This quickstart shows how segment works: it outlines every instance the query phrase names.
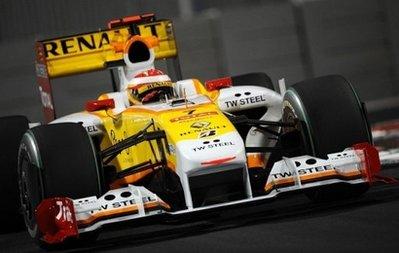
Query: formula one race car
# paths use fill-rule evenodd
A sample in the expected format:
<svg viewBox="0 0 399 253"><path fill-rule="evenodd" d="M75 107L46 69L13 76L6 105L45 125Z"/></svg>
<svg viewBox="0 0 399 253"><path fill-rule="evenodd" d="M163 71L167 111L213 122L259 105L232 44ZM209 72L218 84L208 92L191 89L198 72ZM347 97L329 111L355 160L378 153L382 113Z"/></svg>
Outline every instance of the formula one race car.
<svg viewBox="0 0 399 253"><path fill-rule="evenodd" d="M315 201L321 201L359 196L366 191L380 167L378 153L371 144L371 137L364 107L350 84L342 76L326 76L308 80L295 84L282 94L275 91L269 77L262 73L253 73L201 82L195 79L181 80L172 24L171 20L156 20L153 13L110 21L106 30L36 42L36 71L45 114L48 124L32 126L23 115L0 118L0 134L3 141L0 160L3 166L0 182L6 189L2 194L3 203L9 204L1 209L0 218L17 225L18 218L15 214L20 207L29 235L43 244L57 244L89 234L107 224L153 216L176 217L180 215L273 198L284 192L302 191ZM117 71L118 85L113 81L114 92L103 94L96 100L88 101L84 111L55 119L55 114L50 82L52 78L104 69L109 69L114 80ZM156 59L167 61L170 76L153 66Z"/></svg>

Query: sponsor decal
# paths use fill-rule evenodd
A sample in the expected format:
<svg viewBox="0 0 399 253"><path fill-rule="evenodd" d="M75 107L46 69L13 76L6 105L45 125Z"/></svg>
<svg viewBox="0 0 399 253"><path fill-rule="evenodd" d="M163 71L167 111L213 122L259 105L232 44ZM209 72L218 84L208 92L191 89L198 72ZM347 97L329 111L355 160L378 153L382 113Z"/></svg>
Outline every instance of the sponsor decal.
<svg viewBox="0 0 399 253"><path fill-rule="evenodd" d="M44 41L43 44L45 56L48 60L49 59L60 56L78 54L90 52L106 49L110 44L112 40L114 40L124 34L128 34L128 28L120 28L111 30L88 33L75 36L71 37L66 37L54 40L48 41ZM163 28L161 23L155 23L142 26L135 32L142 33L149 33L157 37L159 32L162 33Z"/></svg>
<svg viewBox="0 0 399 253"><path fill-rule="evenodd" d="M137 94L141 94L155 88L162 87L172 87L172 83L169 81L164 81L162 82L148 83L140 85L139 85L136 87L130 88L135 92L137 92Z"/></svg>
<svg viewBox="0 0 399 253"><path fill-rule="evenodd" d="M206 121L196 121L198 122L194 122L193 125L192 123L190 127L193 128L197 129L204 128L208 127L211 123Z"/></svg>
<svg viewBox="0 0 399 253"><path fill-rule="evenodd" d="M334 170L333 167L329 166L320 166L316 167L312 167L310 168L300 169L298 170L298 174L301 175L311 174L325 171ZM294 174L291 172L284 172L280 173L270 174L270 176L274 179L282 179L292 177Z"/></svg>
<svg viewBox="0 0 399 253"><path fill-rule="evenodd" d="M203 138L212 136L216 135L216 130L211 130L207 131L204 131L199 134L198 138Z"/></svg>
<svg viewBox="0 0 399 253"><path fill-rule="evenodd" d="M188 134L197 133L203 133L201 132L207 131L219 129L226 128L226 125L221 125L223 126L216 125L218 126L210 126L202 128L196 128L189 131L184 132L180 133L180 136L184 136ZM216 130L215 133L216 135Z"/></svg>
<svg viewBox="0 0 399 253"><path fill-rule="evenodd" d="M63 205L63 202L61 201L56 201L56 205L59 207L59 211L56 216L55 218L58 220L65 220L69 222L72 222L72 214L70 208L67 206Z"/></svg>
<svg viewBox="0 0 399 253"><path fill-rule="evenodd" d="M190 113L187 115L181 116L174 118L170 119L170 122L174 123L175 122L183 121L188 120L199 118L214 115L218 115L218 112L214 111L208 111L210 112L194 113L190 114Z"/></svg>
<svg viewBox="0 0 399 253"><path fill-rule="evenodd" d="M248 97L230 101L226 101L225 104L227 107L228 108L236 107L245 105L249 104L253 104L267 101L265 95L258 95L256 96Z"/></svg>
<svg viewBox="0 0 399 253"><path fill-rule="evenodd" d="M136 203L134 199L128 199L130 200L126 200L115 202L114 203L101 205L101 210L113 209L114 208L124 207L129 206L137 204Z"/></svg>
<svg viewBox="0 0 399 253"><path fill-rule="evenodd" d="M52 102L51 95L43 90L41 86L39 86L40 96L41 96L41 100L43 107L53 110L54 110L54 108Z"/></svg>
<svg viewBox="0 0 399 253"><path fill-rule="evenodd" d="M101 49L106 45L109 45L110 43L109 35L112 33L119 33L119 30L115 30L113 31L107 31L89 34L82 35L74 37L70 37L43 43L45 56L46 58L72 54L79 53Z"/></svg>
<svg viewBox="0 0 399 253"><path fill-rule="evenodd" d="M87 126L85 127L88 133L91 133L99 131L97 127L94 125L89 125L91 126Z"/></svg>
<svg viewBox="0 0 399 253"><path fill-rule="evenodd" d="M232 146L236 145L231 141L229 141L227 142L211 143L211 144L195 147L192 149L194 152L207 150L208 149L212 149L220 147Z"/></svg>
<svg viewBox="0 0 399 253"><path fill-rule="evenodd" d="M42 41L46 59L51 59L64 56L79 55L98 51L111 49L110 44L115 41L119 41L122 36L123 43L126 41L131 33L129 27L123 27L115 29L99 31L82 34L50 40ZM155 50L157 57L171 56L176 55L175 42L173 36L172 24L168 20L158 22L142 24L138 24L137 28L134 32L145 37L153 35L160 39L160 45Z"/></svg>
<svg viewBox="0 0 399 253"><path fill-rule="evenodd" d="M162 24L160 23L151 23L149 24L145 24L144 27L146 29L150 29L152 35L158 37L158 32L162 32Z"/></svg>

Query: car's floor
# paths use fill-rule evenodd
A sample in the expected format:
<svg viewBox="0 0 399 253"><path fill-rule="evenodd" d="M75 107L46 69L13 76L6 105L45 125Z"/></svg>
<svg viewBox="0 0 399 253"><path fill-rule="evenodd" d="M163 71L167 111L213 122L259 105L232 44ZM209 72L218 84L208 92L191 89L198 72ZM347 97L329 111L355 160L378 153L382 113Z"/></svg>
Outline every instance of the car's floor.
<svg viewBox="0 0 399 253"><path fill-rule="evenodd" d="M101 234L97 242L75 248L60 249L55 251L70 251L151 252L284 252L298 251L309 252L317 251L352 252L396 252L399 246L399 185L377 185L359 199L321 204L315 204L311 202L303 195L291 195L275 201L256 206L227 210L215 215L209 214L179 222L175 221L163 222L155 224L137 224L131 223L109 228ZM40 248L33 243L26 232L0 235L0 251L9 252L41 252ZM399 166L382 169L385 174L399 178Z"/></svg>

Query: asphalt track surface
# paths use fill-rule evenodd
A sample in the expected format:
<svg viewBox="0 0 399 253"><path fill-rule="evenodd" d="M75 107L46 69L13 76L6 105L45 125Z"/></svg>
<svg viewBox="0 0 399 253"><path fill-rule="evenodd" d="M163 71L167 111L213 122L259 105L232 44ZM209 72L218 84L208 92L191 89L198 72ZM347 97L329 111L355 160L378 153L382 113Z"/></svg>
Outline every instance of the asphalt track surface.
<svg viewBox="0 0 399 253"><path fill-rule="evenodd" d="M369 190L365 195L358 199L332 202L320 204L312 203L302 194L288 195L272 201L253 206L242 207L189 217L185 217L180 221L172 220L166 221L162 220L142 223L127 223L114 227L106 228L95 243L68 248L52 250L55 252L203 252L333 252L399 252L399 184L378 184ZM0 235L0 252L43 252L40 248L34 244L26 232ZM383 174L394 177L399 179L399 166L383 167Z"/></svg>

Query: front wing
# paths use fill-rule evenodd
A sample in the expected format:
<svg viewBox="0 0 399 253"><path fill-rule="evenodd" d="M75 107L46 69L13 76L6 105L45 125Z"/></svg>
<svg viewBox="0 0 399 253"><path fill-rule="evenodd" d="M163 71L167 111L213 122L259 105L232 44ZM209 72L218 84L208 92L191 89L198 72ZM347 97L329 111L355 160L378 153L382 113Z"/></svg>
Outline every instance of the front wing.
<svg viewBox="0 0 399 253"><path fill-rule="evenodd" d="M281 193L303 190L309 188L339 183L355 184L372 183L380 168L380 163L378 153L374 147L369 144L359 144L342 152L328 155L328 159L322 159L309 156L303 156L291 158L284 158L280 161L275 163L265 185L265 194L257 197L250 197L241 200L195 208L190 208L180 211L171 211L170 207L155 194L141 186L129 185L125 187L109 191L99 198L92 196L80 199L58 198L46 199L41 202L36 211L36 217L39 228L43 235L43 240L50 244L63 242L66 238L76 237L80 234L96 230L103 225L107 224L159 215L178 215L246 203L274 198Z"/></svg>

